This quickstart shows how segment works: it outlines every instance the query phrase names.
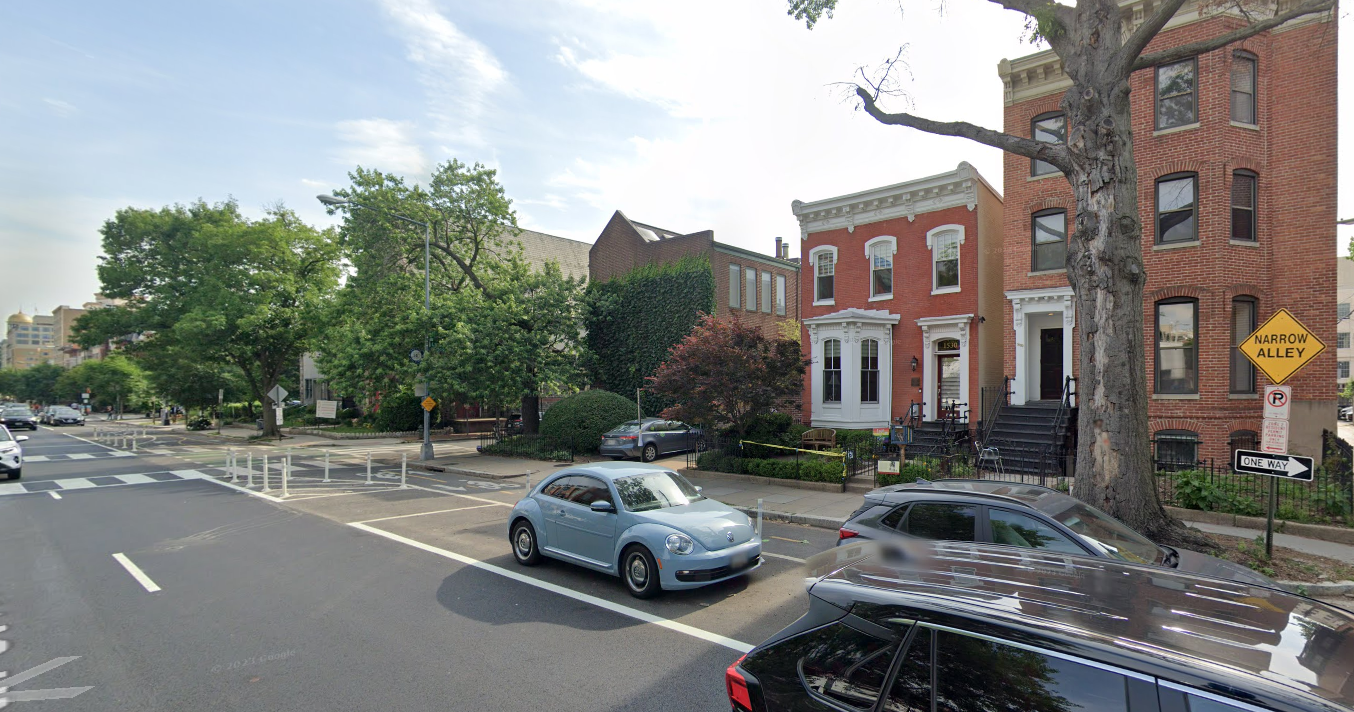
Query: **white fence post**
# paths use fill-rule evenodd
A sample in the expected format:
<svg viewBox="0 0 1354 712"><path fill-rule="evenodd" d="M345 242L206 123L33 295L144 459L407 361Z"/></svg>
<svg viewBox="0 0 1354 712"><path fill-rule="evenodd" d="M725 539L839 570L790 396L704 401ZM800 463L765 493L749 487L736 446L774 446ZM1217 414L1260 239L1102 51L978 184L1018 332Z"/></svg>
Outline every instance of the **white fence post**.
<svg viewBox="0 0 1354 712"><path fill-rule="evenodd" d="M282 496L285 497L289 496L288 487L288 483L290 476L292 460L292 452L290 448L285 452L285 458L282 470Z"/></svg>
<svg viewBox="0 0 1354 712"><path fill-rule="evenodd" d="M253 484L252 457L252 450L247 455L247 487L252 488Z"/></svg>
<svg viewBox="0 0 1354 712"><path fill-rule="evenodd" d="M330 478L330 452L326 450L325 454L324 469L324 477L323 481L327 483L331 481Z"/></svg>
<svg viewBox="0 0 1354 712"><path fill-rule="evenodd" d="M406 482L407 470L407 452L402 453L401 466L400 488L403 489L409 488Z"/></svg>
<svg viewBox="0 0 1354 712"><path fill-rule="evenodd" d="M137 439L134 435L132 441L132 447L131 449L134 454L137 450Z"/></svg>
<svg viewBox="0 0 1354 712"><path fill-rule="evenodd" d="M267 492L271 491L269 487L268 477L269 473L269 461L268 454L264 452L262 467L262 492Z"/></svg>
<svg viewBox="0 0 1354 712"><path fill-rule="evenodd" d="M366 453L366 485L372 485L372 457L370 451Z"/></svg>
<svg viewBox="0 0 1354 712"><path fill-rule="evenodd" d="M234 449L232 448L227 450L227 462L231 477L231 482L234 483L238 482L238 472L236 466Z"/></svg>

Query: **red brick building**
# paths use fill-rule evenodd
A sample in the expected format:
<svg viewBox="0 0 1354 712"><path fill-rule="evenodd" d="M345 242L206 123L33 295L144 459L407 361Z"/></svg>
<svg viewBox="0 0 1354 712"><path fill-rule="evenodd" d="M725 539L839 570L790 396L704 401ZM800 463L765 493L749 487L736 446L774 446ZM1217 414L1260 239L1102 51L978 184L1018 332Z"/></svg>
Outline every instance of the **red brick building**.
<svg viewBox="0 0 1354 712"><path fill-rule="evenodd" d="M1336 24L1330 16L1313 16L1207 54L1138 72L1132 77L1133 127L1147 284L1144 301L1150 425L1162 459L1229 458L1231 446L1249 443L1260 428L1264 378L1239 354L1235 345L1279 308L1288 308L1330 348L1287 383L1294 388L1290 450L1319 457L1322 428L1335 429L1336 315ZM1066 234L1076 217L1072 188L1053 167L1009 154L1005 158L1004 372L1014 377L1013 404L1057 398L1064 375L1077 372L1079 332L1064 266ZM1055 142L1067 138L1058 103L1070 84L1056 55L1049 51L999 63L999 73L1005 85L1005 131ZM1175 16L1147 49L1151 52L1224 33L1246 23L1232 11L1203 14L1191 3ZM1151 9L1142 2L1122 2L1125 26L1136 26Z"/></svg>
<svg viewBox="0 0 1354 712"><path fill-rule="evenodd" d="M791 208L801 224L803 351L813 361L805 380L803 408L807 420L816 427L879 428L906 414L912 403L921 404L926 421L952 413L963 419L979 410L980 387L1001 384L1002 234L1002 198L968 163L962 163L951 172L810 203L795 201Z"/></svg>
<svg viewBox="0 0 1354 712"><path fill-rule="evenodd" d="M777 333L777 322L799 319L799 264L786 258L788 247L779 237L775 239L776 257L715 241L713 230L684 234L633 221L617 210L591 248L589 254L589 278L594 281L602 281L627 273L644 264L673 262L684 256L706 256L710 260L716 283L716 316L736 315L741 320L761 326L769 334Z"/></svg>

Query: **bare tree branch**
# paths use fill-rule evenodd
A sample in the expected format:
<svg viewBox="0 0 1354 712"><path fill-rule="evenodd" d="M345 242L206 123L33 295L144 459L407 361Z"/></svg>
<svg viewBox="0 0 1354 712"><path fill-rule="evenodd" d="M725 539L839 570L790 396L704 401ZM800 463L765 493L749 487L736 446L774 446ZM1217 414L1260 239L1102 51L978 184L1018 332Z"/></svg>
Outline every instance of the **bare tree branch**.
<svg viewBox="0 0 1354 712"><path fill-rule="evenodd" d="M863 101L866 112L882 124L906 126L937 135L962 137L1018 155L1042 160L1066 172L1072 170L1066 145L1041 142L988 129L966 122L941 122L904 113L889 113L882 110L875 102L875 97L863 87L857 86L856 94Z"/></svg>
<svg viewBox="0 0 1354 712"><path fill-rule="evenodd" d="M1183 5L1187 0L1165 0L1126 40L1117 54L1112 71L1113 76L1127 76L1134 68L1134 63L1152 40Z"/></svg>
<svg viewBox="0 0 1354 712"><path fill-rule="evenodd" d="M1314 0L1299 5L1267 19L1212 38L1141 56L1131 67L1135 71L1213 51L1279 26L1289 21L1303 16L1332 10L1336 5L1336 0Z"/></svg>

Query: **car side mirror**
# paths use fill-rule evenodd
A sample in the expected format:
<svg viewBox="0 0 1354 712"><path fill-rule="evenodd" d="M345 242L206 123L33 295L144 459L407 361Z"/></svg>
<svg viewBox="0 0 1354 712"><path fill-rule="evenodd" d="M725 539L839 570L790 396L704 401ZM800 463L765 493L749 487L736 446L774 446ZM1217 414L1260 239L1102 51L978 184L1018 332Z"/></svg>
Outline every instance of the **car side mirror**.
<svg viewBox="0 0 1354 712"><path fill-rule="evenodd" d="M602 500L596 500L591 503L590 507L593 512L606 513L614 513L616 510L614 504L608 501Z"/></svg>
<svg viewBox="0 0 1354 712"><path fill-rule="evenodd" d="M19 435L14 438L16 442L24 442L28 440L30 436L23 435Z"/></svg>
<svg viewBox="0 0 1354 712"><path fill-rule="evenodd" d="M695 492L699 494L703 492L703 487L699 486L694 486L694 488Z"/></svg>

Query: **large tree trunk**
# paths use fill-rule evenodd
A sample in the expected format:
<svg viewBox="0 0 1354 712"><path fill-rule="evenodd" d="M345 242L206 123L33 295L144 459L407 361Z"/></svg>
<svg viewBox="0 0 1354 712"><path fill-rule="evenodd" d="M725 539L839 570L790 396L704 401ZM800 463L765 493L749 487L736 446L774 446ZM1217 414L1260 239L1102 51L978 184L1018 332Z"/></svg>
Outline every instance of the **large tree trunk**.
<svg viewBox="0 0 1354 712"><path fill-rule="evenodd" d="M1130 89L1128 81L1112 69L1119 25L1119 7L1111 0L1102 0L1078 8L1078 22L1068 31L1088 33L1072 39L1080 51L1063 60L1075 82L1062 101L1066 113L1071 169L1067 176L1076 196L1076 225L1070 236L1067 276L1074 290L1080 338L1079 376L1076 390L1079 409L1077 459L1073 496L1103 510L1160 543L1212 547L1211 542L1196 535L1166 513L1159 500L1150 453L1143 294L1147 277L1142 260L1142 235L1137 192L1138 181L1130 125Z"/></svg>

